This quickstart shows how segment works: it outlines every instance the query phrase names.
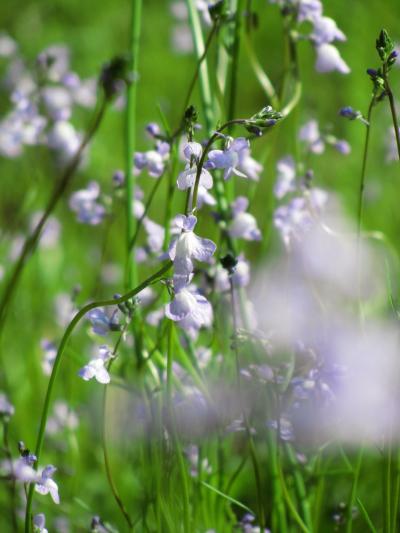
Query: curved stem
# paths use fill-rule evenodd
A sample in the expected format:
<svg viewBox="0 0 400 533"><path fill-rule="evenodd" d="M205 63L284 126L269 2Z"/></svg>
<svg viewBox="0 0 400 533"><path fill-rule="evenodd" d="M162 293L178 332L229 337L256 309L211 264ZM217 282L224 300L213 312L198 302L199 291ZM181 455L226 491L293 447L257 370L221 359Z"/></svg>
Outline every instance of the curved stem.
<svg viewBox="0 0 400 533"><path fill-rule="evenodd" d="M6 309L18 285L24 267L29 255L35 250L42 231L50 215L55 208L58 202L67 188L79 165L83 153L86 147L98 129L104 116L108 101L104 98L101 103L98 111L91 126L87 132L82 142L77 151L64 171L50 198L46 208L38 223L32 233L27 237L10 278L3 292L0 304L0 332L3 327L6 315Z"/></svg>
<svg viewBox="0 0 400 533"><path fill-rule="evenodd" d="M137 275L136 262L131 260L131 253L132 249L131 242L134 229L135 219L133 215L132 208L135 192L135 177L132 170L133 163L132 159L135 150L136 138L135 134L136 122L137 81L133 78L127 89L126 122L125 126L126 130L126 141L125 146L126 150L125 173L126 201L126 219L127 223L126 230L127 261L126 266L126 288L129 289L137 283ZM138 68L139 46L139 42L141 30L141 20L142 0L132 0L131 7L130 50L130 63L129 68L132 74L136 77Z"/></svg>
<svg viewBox="0 0 400 533"><path fill-rule="evenodd" d="M91 310L98 307L116 305L127 301L139 293L145 288L156 281L172 267L172 261L169 261L157 272L148 278L135 288L119 298L105 300L93 302L86 305L76 314L66 329L59 346L50 377L43 406L38 434L35 450L37 461L34 467L37 469L39 462L46 429L47 419L53 390L58 371L66 345L75 328L83 317ZM32 482L29 488L25 519L25 533L30 533L31 517L31 510L34 487Z"/></svg>

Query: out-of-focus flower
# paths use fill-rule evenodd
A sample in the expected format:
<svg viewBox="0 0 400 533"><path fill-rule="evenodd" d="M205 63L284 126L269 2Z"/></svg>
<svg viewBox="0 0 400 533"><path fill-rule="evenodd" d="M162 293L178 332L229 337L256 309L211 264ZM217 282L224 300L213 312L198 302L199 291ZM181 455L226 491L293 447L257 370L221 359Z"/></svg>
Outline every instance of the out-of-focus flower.
<svg viewBox="0 0 400 533"><path fill-rule="evenodd" d="M246 212L249 203L247 197L239 196L231 206L232 212L232 220L229 224L228 229L229 233L232 237L245 239L246 240L252 240L256 241L261 239L261 233L257 226L257 222L254 216Z"/></svg>
<svg viewBox="0 0 400 533"><path fill-rule="evenodd" d="M317 72L324 73L333 71L337 71L343 74L348 74L350 71L350 69L346 63L341 57L339 52L335 46L331 44L323 44L316 47L317 54L317 58L315 67Z"/></svg>
<svg viewBox="0 0 400 533"><path fill-rule="evenodd" d="M50 494L52 499L55 504L59 504L60 500L58 490L58 486L52 478L57 469L52 465L48 465L39 473L37 478L35 482L35 491L43 495Z"/></svg>
<svg viewBox="0 0 400 533"><path fill-rule="evenodd" d="M69 202L69 207L76 213L78 221L90 225L97 225L101 223L106 214L106 208L98 201L100 196L100 187L98 183L93 181L88 184L87 188L77 191L71 195Z"/></svg>
<svg viewBox="0 0 400 533"><path fill-rule="evenodd" d="M111 331L120 331L121 327L119 323L119 311L116 307L110 312L106 312L103 308L99 307L91 310L87 313L86 317L88 318L92 325L93 332L99 335L104 336Z"/></svg>
<svg viewBox="0 0 400 533"><path fill-rule="evenodd" d="M296 179L296 167L294 159L290 156L286 156L278 161L276 167L278 172L277 177L276 183L274 189L275 196L279 199L283 198L287 194L296 190L295 177Z"/></svg>
<svg viewBox="0 0 400 533"><path fill-rule="evenodd" d="M145 168L151 177L159 178L163 174L170 155L170 148L169 144L163 141L157 141L156 147L154 150L150 150L146 152L135 152L134 157L134 168L135 174L140 174Z"/></svg>
<svg viewBox="0 0 400 533"><path fill-rule="evenodd" d="M48 533L48 531L45 526L46 526L45 521L46 523L45 516L43 513L38 514L34 515L33 520L34 533Z"/></svg>

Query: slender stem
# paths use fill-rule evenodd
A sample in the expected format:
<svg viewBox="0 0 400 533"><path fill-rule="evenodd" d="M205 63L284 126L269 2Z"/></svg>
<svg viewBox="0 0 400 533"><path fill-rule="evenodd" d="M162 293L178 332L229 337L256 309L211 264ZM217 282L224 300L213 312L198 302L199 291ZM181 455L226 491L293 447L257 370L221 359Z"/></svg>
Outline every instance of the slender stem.
<svg viewBox="0 0 400 533"><path fill-rule="evenodd" d="M232 280L230 277L230 290L234 337L233 344L235 356L236 370L236 374L238 390L239 400L242 405L242 409L243 419L246 430L248 440L250 455L252 462L255 476L258 506L258 512L259 514L258 519L261 530L265 527L265 516L263 502L263 494L260 470L260 467L252 435L250 426L244 406L242 403L240 368L239 353L236 338L238 328L235 297L235 291Z"/></svg>
<svg viewBox="0 0 400 533"><path fill-rule="evenodd" d="M115 501L117 504L128 525L129 529L133 529L133 523L125 507L116 485L112 474L111 465L108 452L106 424L106 416L107 396L108 386L106 385L103 392L103 413L102 436L102 443L104 463L108 482ZM112 353L114 358L118 351L119 346L127 329L129 322L127 322L123 328L119 336ZM109 371L115 359L110 359L107 370Z"/></svg>
<svg viewBox="0 0 400 533"><path fill-rule="evenodd" d="M364 445L361 445L360 449L357 456L356 464L354 469L353 480L350 494L348 503L347 516L347 522L346 533L351 533L352 531L353 520L352 511L356 501L357 492L362 463L364 452Z"/></svg>
<svg viewBox="0 0 400 533"><path fill-rule="evenodd" d="M400 133L398 120L396 110L394 98L388 78L388 74L384 66L384 78L385 90L389 100L392 118L395 135L398 154L400 161Z"/></svg>
<svg viewBox="0 0 400 533"><path fill-rule="evenodd" d="M12 456L9 445L9 422L4 420L3 425L3 442L4 450L7 460L9 463L11 476L10 483L9 491L10 495L10 509L11 521L14 531L17 532L18 531L17 508L17 498L15 480Z"/></svg>
<svg viewBox="0 0 400 533"><path fill-rule="evenodd" d="M37 469L39 463L46 427L52 394L58 371L66 345L75 328L83 317L91 310L98 307L116 305L129 300L151 284L155 282L169 270L172 265L172 261L168 261L161 269L130 291L119 298L105 300L93 302L86 305L76 314L66 329L59 346L50 377L43 406L38 434L35 450L37 461L34 467ZM30 483L25 518L25 533L29 533L31 524L31 511L34 489L34 483Z"/></svg>
<svg viewBox="0 0 400 533"><path fill-rule="evenodd" d="M212 94L208 71L207 63L206 59L203 59L199 68L200 90L207 132L210 133L212 128L213 120L213 103ZM186 0L187 8L188 6L189 17L196 55L199 60L203 57L205 50L203 36L198 11L193 0Z"/></svg>
<svg viewBox="0 0 400 533"><path fill-rule="evenodd" d="M240 49L242 22L244 7L244 0L237 0L235 19L234 36L232 55L232 60L229 91L229 98L227 116L227 120L230 121L234 118L235 114L236 101L237 97L238 75L238 69Z"/></svg>
<svg viewBox="0 0 400 533"><path fill-rule="evenodd" d="M132 160L135 149L136 141L135 129L136 131L136 111L137 89L137 81L133 78L127 89L127 101L125 123L126 132L125 136L126 140L125 146L126 150L125 173L126 201L126 218L127 224L126 231L127 255L126 290L137 284L137 275L136 262L132 260L131 254L132 250L131 242L134 231L135 219L132 210L132 205L135 193L135 177L132 170L133 162ZM132 74L136 78L138 70L139 44L141 29L141 22L142 0L131 0L130 52L130 63L129 67Z"/></svg>
<svg viewBox="0 0 400 533"><path fill-rule="evenodd" d="M77 151L65 169L50 198L46 208L38 223L31 234L27 237L10 278L3 292L0 302L0 330L2 329L6 315L6 309L18 285L24 267L29 256L35 249L39 240L42 231L49 217L55 208L58 202L67 188L77 169L81 161L82 155L86 147L98 129L102 121L108 102L104 96L102 101L91 125Z"/></svg>
<svg viewBox="0 0 400 533"><path fill-rule="evenodd" d="M365 182L366 169L370 138L371 122L373 108L375 104L376 99L376 95L374 94L370 102L368 110L366 128L367 128L365 140L361 173L359 188L358 202L357 217L357 240L359 240L362 222L363 202Z"/></svg>

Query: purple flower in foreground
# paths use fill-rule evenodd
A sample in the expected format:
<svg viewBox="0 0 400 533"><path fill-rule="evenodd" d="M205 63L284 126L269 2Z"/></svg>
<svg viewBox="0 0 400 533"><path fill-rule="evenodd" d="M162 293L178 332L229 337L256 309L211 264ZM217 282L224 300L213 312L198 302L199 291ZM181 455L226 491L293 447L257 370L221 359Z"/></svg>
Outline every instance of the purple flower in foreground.
<svg viewBox="0 0 400 533"><path fill-rule="evenodd" d="M192 215L189 216L179 215L175 219L175 224L182 230L177 238L173 240L169 248L168 253L170 258L174 264L174 283L176 290L187 284L194 268L193 263L193 259L204 262L208 262L216 250L216 246L211 240L198 237L193 231L198 219Z"/></svg>
<svg viewBox="0 0 400 533"><path fill-rule="evenodd" d="M175 295L173 300L165 307L165 315L172 320L179 323L180 327L186 331L191 338L196 338L200 327L207 327L211 326L213 315L212 306L204 296L197 292L195 287L181 288Z"/></svg>
<svg viewBox="0 0 400 533"><path fill-rule="evenodd" d="M101 223L106 214L106 211L103 205L98 202L98 199L100 195L100 187L98 183L93 181L88 184L87 188L77 191L71 195L69 202L70 208L77 214L77 221L91 225L97 225Z"/></svg>
<svg viewBox="0 0 400 533"><path fill-rule="evenodd" d="M78 375L87 382L93 378L95 378L100 384L108 384L110 381L110 376L105 366L106 362L112 358L112 354L110 350L107 345L103 345L99 347L99 356L89 361L89 363L79 370Z"/></svg>
<svg viewBox="0 0 400 533"><path fill-rule="evenodd" d="M234 174L245 178L249 177L239 170L240 160L242 157L242 162L245 154L248 154L249 143L247 139L241 137L239 138L230 140L228 143L228 147L224 150L211 150L208 155L207 168L214 169L224 169L224 179L227 180ZM246 151L244 155L242 151Z"/></svg>
<svg viewBox="0 0 400 533"><path fill-rule="evenodd" d="M254 216L246 212L249 203L247 197L239 196L231 206L233 218L229 225L228 230L230 235L235 238L242 238L246 240L261 240L261 233L257 226L257 222Z"/></svg>
<svg viewBox="0 0 400 533"><path fill-rule="evenodd" d="M47 465L42 471L36 481L35 486L35 491L43 495L50 494L51 497L54 503L59 504L60 500L58 492L58 486L52 478L57 469L51 465Z"/></svg>
<svg viewBox="0 0 400 533"><path fill-rule="evenodd" d="M166 165L169 159L170 151L170 147L168 143L162 141L158 141L154 150L150 150L146 152L136 152L134 155L134 169L136 174L140 174L142 170L146 169L148 173L151 177L159 178L163 174Z"/></svg>
<svg viewBox="0 0 400 533"><path fill-rule="evenodd" d="M188 142L185 146L183 152L186 162L185 170L179 174L177 181L177 185L180 190L185 190L193 186L195 182L197 173L197 166L201 157L203 149L199 143L195 142ZM211 175L207 169L203 167L201 171L199 185L209 190L213 185L213 180Z"/></svg>

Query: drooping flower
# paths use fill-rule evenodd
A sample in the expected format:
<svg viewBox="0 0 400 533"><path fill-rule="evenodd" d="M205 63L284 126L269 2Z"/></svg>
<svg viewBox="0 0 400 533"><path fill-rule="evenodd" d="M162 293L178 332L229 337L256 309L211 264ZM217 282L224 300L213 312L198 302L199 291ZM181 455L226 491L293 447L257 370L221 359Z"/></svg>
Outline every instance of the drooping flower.
<svg viewBox="0 0 400 533"><path fill-rule="evenodd" d="M45 516L42 512L38 514L34 515L33 520L34 533L48 533L48 531L45 526L46 526L45 521L46 523Z"/></svg>
<svg viewBox="0 0 400 533"><path fill-rule="evenodd" d="M89 311L86 316L90 321L92 325L93 332L99 335L103 336L112 331L119 331L120 329L119 321L118 317L119 313L118 309L114 309L109 315L103 308L96 308Z"/></svg>
<svg viewBox="0 0 400 533"><path fill-rule="evenodd" d="M186 285L189 281L194 268L193 260L205 262L209 261L216 249L216 245L211 240L198 237L193 231L198 219L193 215L188 216L182 215L178 215L175 219L176 226L182 230L179 236L172 241L168 251L168 255L174 264L174 284L176 288L180 288Z"/></svg>
<svg viewBox="0 0 400 533"><path fill-rule="evenodd" d="M35 485L35 491L43 495L50 494L52 499L55 504L59 504L60 500L58 490L58 486L52 478L57 469L52 465L47 465L39 474L36 480Z"/></svg>
<svg viewBox="0 0 400 533"><path fill-rule="evenodd" d="M201 327L210 327L212 323L213 313L211 305L205 297L197 291L195 287L191 286L190 287L182 288L176 293L172 301L166 305L165 314L168 318L178 323L180 327L186 331L191 338L195 339Z"/></svg>

